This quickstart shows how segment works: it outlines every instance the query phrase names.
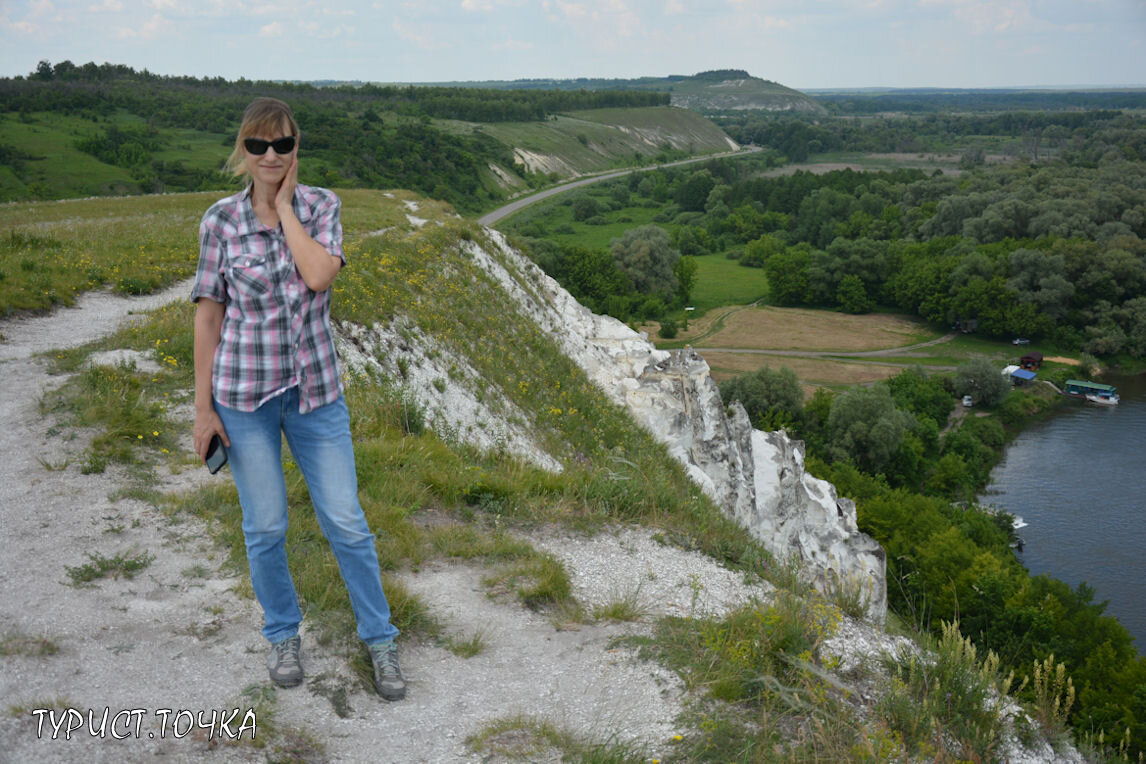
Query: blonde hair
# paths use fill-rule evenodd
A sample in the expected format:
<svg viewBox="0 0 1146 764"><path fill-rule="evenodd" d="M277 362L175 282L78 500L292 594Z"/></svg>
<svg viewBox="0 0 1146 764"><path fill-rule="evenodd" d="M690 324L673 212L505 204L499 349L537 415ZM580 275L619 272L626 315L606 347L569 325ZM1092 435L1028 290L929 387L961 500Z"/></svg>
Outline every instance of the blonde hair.
<svg viewBox="0 0 1146 764"><path fill-rule="evenodd" d="M257 134L272 136L282 129L285 122L292 136L299 137L300 132L290 107L283 101L267 97L260 97L251 102L245 109L234 147L224 166L225 170L238 177L247 174L243 144L244 140Z"/></svg>

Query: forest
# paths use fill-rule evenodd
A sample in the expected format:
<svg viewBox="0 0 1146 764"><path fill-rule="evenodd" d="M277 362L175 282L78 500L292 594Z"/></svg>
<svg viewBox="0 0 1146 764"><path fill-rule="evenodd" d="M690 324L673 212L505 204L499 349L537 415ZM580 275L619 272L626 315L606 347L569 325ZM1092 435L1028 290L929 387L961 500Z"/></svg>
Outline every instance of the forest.
<svg viewBox="0 0 1146 764"><path fill-rule="evenodd" d="M983 337L1038 339L1039 346L1138 371L1146 358L1146 118L1105 109L1080 113L941 114L885 120L807 120L742 113L730 134L765 147L756 157L634 174L550 205L567 205L573 222L591 226L652 214L652 225L635 227L627 236L645 238L642 254L669 266L658 283L631 278L632 241L614 239L607 248L561 243L575 230L542 209L522 212L509 223L540 264L587 304L625 320L650 317L660 308L671 337L691 285L683 262L726 257L765 274L770 305L814 307L853 313L888 310L916 315L938 327L971 326ZM1084 584L1074 588L1047 576L1030 576L1015 557L1012 520L974 505L1008 438L1054 403L1053 397L1011 390L992 365L970 362L948 376L911 368L882 383L840 391L821 388L806 402L795 374L786 369L765 369L721 383L724 402L739 400L760 429L785 428L806 442L809 469L858 502L860 527L881 542L888 553L889 600L900 619L925 629L953 620L982 648L992 650L1021 678L1050 654L1065 665L1078 694L1070 719L1078 736L1125 735L1128 756L1146 750L1146 663L1126 630ZM961 150L958 173L918 170L769 173L776 165L807 157L811 151ZM941 435L957 396L972 392L991 417L969 417ZM1008 146L1013 155L988 159L982 148ZM1042 376L1088 374L1077 366Z"/></svg>

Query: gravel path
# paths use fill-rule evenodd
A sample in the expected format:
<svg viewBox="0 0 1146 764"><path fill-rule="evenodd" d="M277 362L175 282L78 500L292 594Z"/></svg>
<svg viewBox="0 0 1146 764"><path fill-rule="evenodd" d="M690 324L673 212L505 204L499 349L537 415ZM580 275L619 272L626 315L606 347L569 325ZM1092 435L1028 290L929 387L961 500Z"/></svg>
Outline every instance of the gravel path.
<svg viewBox="0 0 1146 764"><path fill-rule="evenodd" d="M389 705L368 690L336 648L322 648L303 630L305 686L275 691L266 679L260 612L254 602L234 594L242 579L220 570L226 555L197 520L168 518L143 501L109 498L126 477L113 468L100 475L82 475L79 466L89 433L58 428L37 410L41 394L58 384L37 352L85 343L108 333L134 313L185 297L186 283L161 294L141 299L94 293L47 316L0 322L0 414L7 426L0 431L3 552L0 556L0 639L48 639L60 649L50 656L28 655L29 650L0 650L0 762L92 762L199 761L208 748L211 762L264 760L267 751L187 731L193 714L240 710L230 729L241 727L256 694L271 698L278 728L296 728L323 746L315 761L490 761L469 749L466 739L494 720L523 715L547 721L590 741L616 740L640 744L653 758L668 751L682 692L677 678L611 644L620 635L645 631L660 614L713 613L766 591L750 588L706 557L659 545L642 529L621 529L594 537L541 535L532 541L562 559L587 610L628 595L640 602L641 620L623 624L596 623L559 631L545 616L488 595L475 566L440 563L402 574L403 582L423 599L452 635L483 634L489 647L471 659L460 658L439 645L401 640L403 663L410 685L407 701ZM82 588L72 585L66 568L85 564L93 553L109 556L146 551L155 560L134 578L102 579ZM190 468L161 476L173 493L228 476ZM97 733L106 708L109 721L101 738ZM554 752L540 752L530 760L553 758Z"/></svg>

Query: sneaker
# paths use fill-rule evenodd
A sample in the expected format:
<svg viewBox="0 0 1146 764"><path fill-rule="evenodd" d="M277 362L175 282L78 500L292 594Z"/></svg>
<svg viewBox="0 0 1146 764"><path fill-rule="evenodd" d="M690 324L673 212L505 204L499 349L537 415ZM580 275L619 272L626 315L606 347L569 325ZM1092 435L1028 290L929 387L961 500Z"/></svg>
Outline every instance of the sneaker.
<svg viewBox="0 0 1146 764"><path fill-rule="evenodd" d="M294 687L301 683L304 676L300 661L300 637L296 635L272 645L267 661L270 678L278 687Z"/></svg>
<svg viewBox="0 0 1146 764"><path fill-rule="evenodd" d="M397 647L392 641L368 646L373 665L375 689L383 699L390 701L401 700L406 696L406 683L399 665Z"/></svg>

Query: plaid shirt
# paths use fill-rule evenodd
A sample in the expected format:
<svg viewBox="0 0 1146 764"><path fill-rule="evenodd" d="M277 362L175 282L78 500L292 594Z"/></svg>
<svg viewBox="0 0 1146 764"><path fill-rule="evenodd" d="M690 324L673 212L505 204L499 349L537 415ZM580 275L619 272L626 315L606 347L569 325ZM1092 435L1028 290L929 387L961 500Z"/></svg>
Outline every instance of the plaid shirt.
<svg viewBox="0 0 1146 764"><path fill-rule="evenodd" d="M295 385L299 387L300 414L336 401L342 390L329 318L331 289L316 293L308 288L296 268L281 227L270 228L260 223L253 210L249 189L214 203L204 216L200 226L200 259L190 299L205 297L225 305L221 336L212 365L212 390L214 398L227 407L249 412ZM339 197L326 189L297 185L293 201L294 212L311 237L333 255L343 258Z"/></svg>

